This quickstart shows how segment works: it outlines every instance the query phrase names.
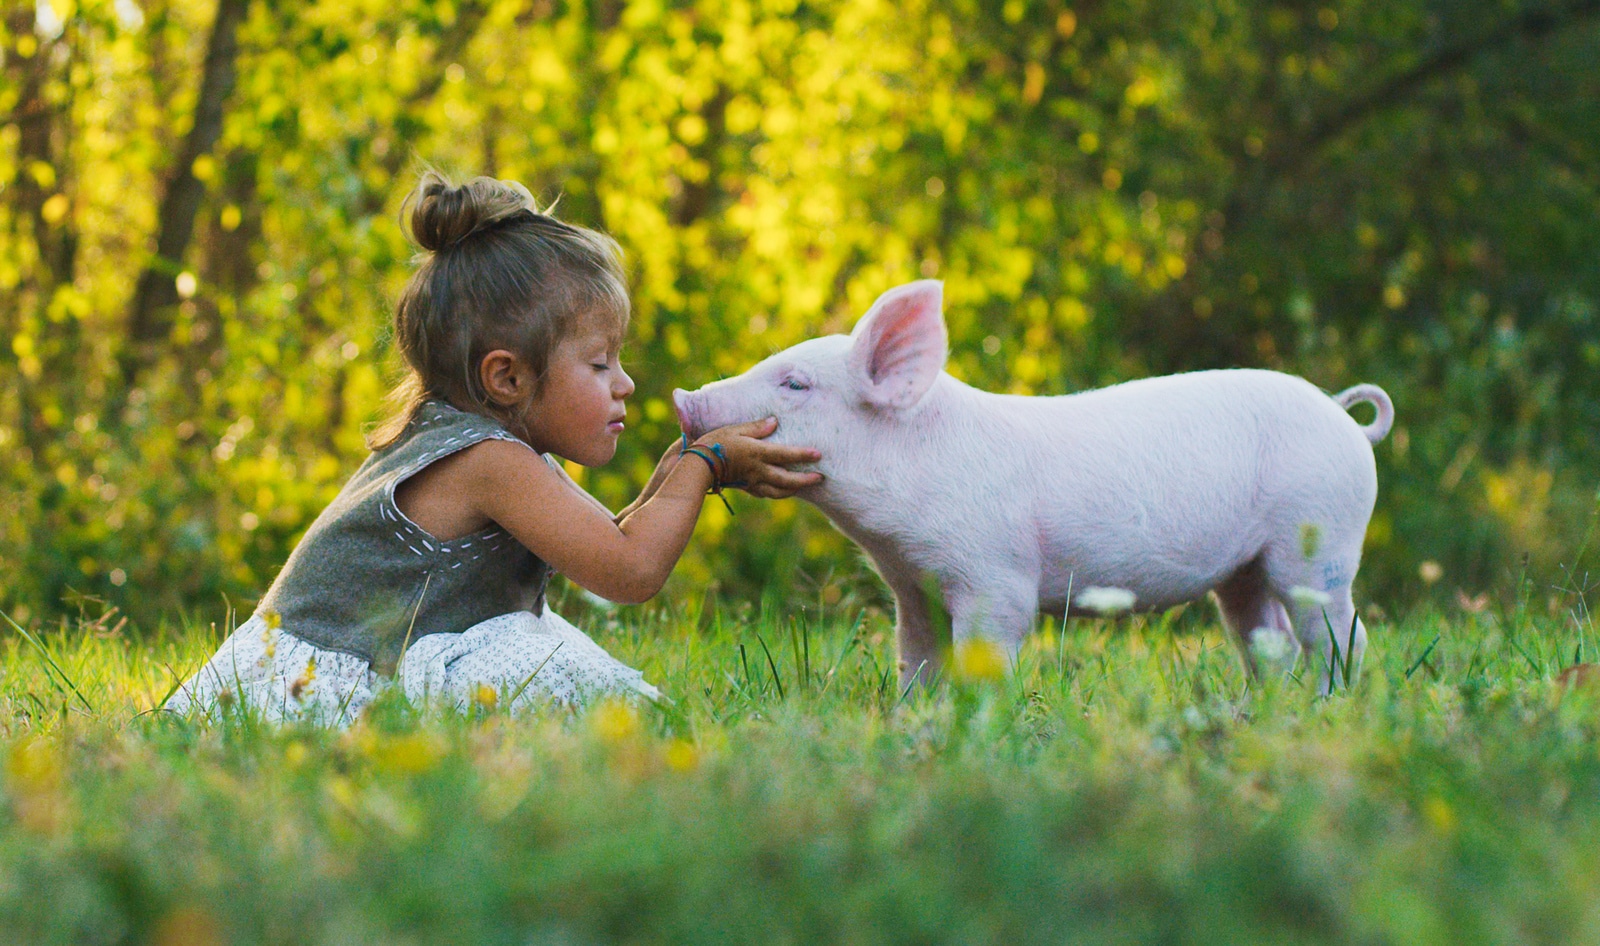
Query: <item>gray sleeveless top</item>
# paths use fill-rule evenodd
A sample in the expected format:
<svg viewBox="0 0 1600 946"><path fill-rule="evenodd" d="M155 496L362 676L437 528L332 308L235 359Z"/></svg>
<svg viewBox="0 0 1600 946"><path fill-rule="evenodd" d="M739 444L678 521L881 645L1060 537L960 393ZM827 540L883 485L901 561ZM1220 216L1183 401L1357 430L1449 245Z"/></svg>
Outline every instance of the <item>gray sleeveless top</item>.
<svg viewBox="0 0 1600 946"><path fill-rule="evenodd" d="M395 504L395 486L440 458L490 438L522 443L490 418L461 411L436 400L422 404L396 442L371 454L304 535L258 606L256 614L278 613L284 630L316 646L366 658L379 673L392 675L408 642L435 632L461 632L488 618L524 609L541 614L550 568L498 525L443 543L409 520Z"/></svg>

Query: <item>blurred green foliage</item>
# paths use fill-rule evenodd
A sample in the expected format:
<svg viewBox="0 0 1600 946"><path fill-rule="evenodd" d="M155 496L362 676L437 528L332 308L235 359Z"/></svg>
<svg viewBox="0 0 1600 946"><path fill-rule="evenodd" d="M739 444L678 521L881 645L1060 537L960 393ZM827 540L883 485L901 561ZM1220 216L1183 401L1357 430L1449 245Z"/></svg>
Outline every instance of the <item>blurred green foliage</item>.
<svg viewBox="0 0 1600 946"><path fill-rule="evenodd" d="M1600 408L1600 69L1600 0L1354 0L1347 2L964 0L688 0L677 2L450 0L4 0L0 91L0 603L41 616L63 610L72 590L106 597L139 617L257 597L302 531L364 455L362 435L396 370L385 333L410 254L395 217L419 162L522 180L572 220L612 232L629 251L637 313L625 359L640 385L620 459L583 481L611 505L624 503L676 429L665 394L741 370L766 353L820 332L845 330L882 289L924 275L945 279L955 374L987 388L1049 395L1170 370L1257 364L1300 373L1331 390L1370 380L1394 396L1400 424L1378 452L1381 482L1362 591L1385 604L1505 583L1521 553L1539 574L1570 564L1591 516ZM740 597L872 585L854 550L809 508L737 500L739 528L713 503L677 580Z"/></svg>

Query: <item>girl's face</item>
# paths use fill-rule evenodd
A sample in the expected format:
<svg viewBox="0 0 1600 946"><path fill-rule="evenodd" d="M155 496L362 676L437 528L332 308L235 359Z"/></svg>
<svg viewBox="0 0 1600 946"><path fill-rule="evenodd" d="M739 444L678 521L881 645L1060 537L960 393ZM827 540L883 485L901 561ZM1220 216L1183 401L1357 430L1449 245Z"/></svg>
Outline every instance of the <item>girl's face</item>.
<svg viewBox="0 0 1600 946"><path fill-rule="evenodd" d="M618 353L606 332L600 327L579 325L579 329L559 343L552 352L540 393L526 405L522 420L528 443L541 452L549 452L588 467L607 463L614 456L619 436L624 429L625 399L632 394L636 386L620 364Z"/></svg>

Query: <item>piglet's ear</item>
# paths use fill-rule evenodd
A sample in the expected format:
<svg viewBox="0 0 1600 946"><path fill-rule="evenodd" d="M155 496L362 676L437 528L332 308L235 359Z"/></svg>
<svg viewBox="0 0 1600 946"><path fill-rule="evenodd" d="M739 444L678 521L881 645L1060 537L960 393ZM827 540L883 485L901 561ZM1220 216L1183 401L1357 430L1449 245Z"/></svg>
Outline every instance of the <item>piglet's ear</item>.
<svg viewBox="0 0 1600 946"><path fill-rule="evenodd" d="M919 402L942 370L947 357L948 335L942 315L942 282L935 280L924 280L893 288L882 295L854 327L849 362L851 372L868 403L885 408L904 409Z"/></svg>

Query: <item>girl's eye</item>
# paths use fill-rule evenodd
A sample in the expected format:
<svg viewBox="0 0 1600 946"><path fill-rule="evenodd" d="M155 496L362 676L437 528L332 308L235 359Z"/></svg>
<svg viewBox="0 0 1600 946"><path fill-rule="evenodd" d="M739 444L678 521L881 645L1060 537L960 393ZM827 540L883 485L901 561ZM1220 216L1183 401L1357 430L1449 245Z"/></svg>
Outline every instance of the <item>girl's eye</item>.
<svg viewBox="0 0 1600 946"><path fill-rule="evenodd" d="M605 363L591 363L591 367L599 371L603 371L609 369L609 364Z"/></svg>
<svg viewBox="0 0 1600 946"><path fill-rule="evenodd" d="M809 385L802 381L792 377L785 380L782 386L790 390L797 391L804 391L809 389Z"/></svg>

